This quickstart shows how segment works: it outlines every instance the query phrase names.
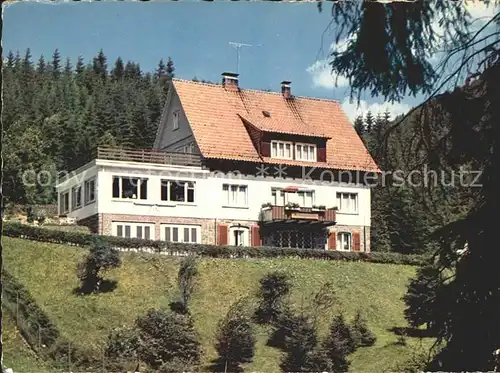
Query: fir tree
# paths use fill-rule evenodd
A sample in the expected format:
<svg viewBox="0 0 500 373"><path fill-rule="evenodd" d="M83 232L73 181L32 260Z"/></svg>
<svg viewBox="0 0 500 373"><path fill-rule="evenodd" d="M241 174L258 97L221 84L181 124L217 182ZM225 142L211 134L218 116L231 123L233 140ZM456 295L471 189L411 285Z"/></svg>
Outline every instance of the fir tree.
<svg viewBox="0 0 500 373"><path fill-rule="evenodd" d="M368 111L365 118L365 125L366 131L367 133L371 133L374 123L374 119L372 114L371 111Z"/></svg>
<svg viewBox="0 0 500 373"><path fill-rule="evenodd" d="M365 132L365 128L362 116L357 116L354 122L354 127L359 136L360 136L362 139Z"/></svg>
<svg viewBox="0 0 500 373"><path fill-rule="evenodd" d="M37 66L37 72L40 74L44 74L46 71L46 65L43 54L41 55L38 61Z"/></svg>
<svg viewBox="0 0 500 373"><path fill-rule="evenodd" d="M103 52L102 48L96 57L94 57L93 62L93 71L95 74L103 79L105 79L107 75L107 59Z"/></svg>
<svg viewBox="0 0 500 373"><path fill-rule="evenodd" d="M84 71L85 70L85 66L84 61L82 56L79 56L77 60L76 66L75 67L75 71L77 75L81 75Z"/></svg>
<svg viewBox="0 0 500 373"><path fill-rule="evenodd" d="M166 68L166 72L168 76L168 77L172 78L175 76L174 73L175 69L174 64L171 58L169 56L168 58Z"/></svg>
<svg viewBox="0 0 500 373"><path fill-rule="evenodd" d="M51 69L54 77L58 77L60 73L60 67L61 69L60 60L61 62L60 54L57 48L55 50L52 56Z"/></svg>
<svg viewBox="0 0 500 373"><path fill-rule="evenodd" d="M70 77L72 74L72 67L71 62L69 57L66 58L66 63L64 69L64 74L66 77Z"/></svg>
<svg viewBox="0 0 500 373"><path fill-rule="evenodd" d="M163 59L160 59L159 64L158 62L158 66L156 69L156 77L159 78L160 78L166 74L166 67L164 63Z"/></svg>
<svg viewBox="0 0 500 373"><path fill-rule="evenodd" d="M12 51L9 51L8 55L7 56L6 62L6 66L8 69L12 69L15 65L15 57Z"/></svg>
<svg viewBox="0 0 500 373"><path fill-rule="evenodd" d="M118 57L115 63L113 70L111 72L111 76L112 74L113 78L118 80L122 78L124 75L124 68L123 61L121 57Z"/></svg>

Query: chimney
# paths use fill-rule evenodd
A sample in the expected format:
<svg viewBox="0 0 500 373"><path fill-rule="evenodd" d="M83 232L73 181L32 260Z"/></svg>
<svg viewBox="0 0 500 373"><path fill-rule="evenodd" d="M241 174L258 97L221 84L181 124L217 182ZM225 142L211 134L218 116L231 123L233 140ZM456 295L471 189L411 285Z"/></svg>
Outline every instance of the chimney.
<svg viewBox="0 0 500 373"><path fill-rule="evenodd" d="M222 73L222 84L225 89L229 91L237 91L239 90L238 79L239 74L233 73L226 72Z"/></svg>
<svg viewBox="0 0 500 373"><path fill-rule="evenodd" d="M291 87L290 89L291 82L289 81L282 81L281 84L281 88L282 94L285 99L288 99L292 97L291 92Z"/></svg>

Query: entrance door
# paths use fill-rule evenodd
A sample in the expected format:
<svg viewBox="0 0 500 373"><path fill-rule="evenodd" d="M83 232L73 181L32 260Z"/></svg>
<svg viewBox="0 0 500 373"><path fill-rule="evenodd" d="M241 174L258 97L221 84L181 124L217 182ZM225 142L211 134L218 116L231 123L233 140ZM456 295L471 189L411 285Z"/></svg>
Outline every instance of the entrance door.
<svg viewBox="0 0 500 373"><path fill-rule="evenodd" d="M249 229L244 227L234 227L230 229L230 245L237 246L249 246Z"/></svg>

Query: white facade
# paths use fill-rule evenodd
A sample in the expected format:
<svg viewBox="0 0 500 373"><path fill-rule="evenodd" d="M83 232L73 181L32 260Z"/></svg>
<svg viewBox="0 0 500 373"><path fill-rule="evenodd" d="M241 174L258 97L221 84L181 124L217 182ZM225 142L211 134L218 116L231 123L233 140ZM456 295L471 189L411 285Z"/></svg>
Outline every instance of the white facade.
<svg viewBox="0 0 500 373"><path fill-rule="evenodd" d="M300 191L289 196L286 202L295 202L305 207L318 206L322 205L327 208L338 207L336 218L337 225L356 226L370 226L370 188L362 185L306 181L294 179L235 175L210 171L195 167L158 165L97 159L81 169L76 171L73 176L57 185L60 214L65 214L61 209L61 197L65 192L69 192L69 210L67 215L80 220L95 214L113 214L211 219L216 218L226 220L257 221L263 204L268 203L277 204L272 189L283 189L296 186ZM113 179L116 177L147 179L147 192L144 200L138 195L133 198L113 197ZM184 181L192 183L191 200L194 193L194 201L188 201L187 194L184 190L185 201L171 201L168 195L162 197L162 179L164 184L168 181ZM95 202L85 204L85 181L95 180ZM73 208L75 195L70 192L77 186L82 186L82 208Z"/></svg>

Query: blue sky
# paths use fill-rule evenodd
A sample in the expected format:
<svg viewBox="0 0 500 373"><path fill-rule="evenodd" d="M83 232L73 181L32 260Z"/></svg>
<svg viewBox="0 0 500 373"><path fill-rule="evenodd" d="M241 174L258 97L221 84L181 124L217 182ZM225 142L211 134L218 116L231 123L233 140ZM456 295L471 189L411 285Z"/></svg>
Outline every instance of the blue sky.
<svg viewBox="0 0 500 373"><path fill-rule="evenodd" d="M105 2L62 2L58 3L22 2L4 6L3 47L5 52L19 50L22 55L28 46L36 60L42 54L48 59L57 47L63 57L70 57L73 62L81 54L87 62L102 48L108 59L108 65L112 65L117 57L138 62L144 71L153 71L160 59L172 58L176 68L176 77L186 79L199 78L218 82L222 71L236 71L236 50L229 45L230 40L254 45L240 49L240 85L245 88L279 90L280 80L292 80L292 92L298 95L328 98L340 100L351 119L357 110L365 113L369 109L380 111L387 105L382 100L365 96L359 109L346 101L347 87L334 87L332 76L324 62L333 39L331 31L324 34L331 20L328 6L320 14L315 3L227 2L201 3L189 1L171 2ZM403 113L422 99L413 98L389 107L393 114Z"/></svg>

